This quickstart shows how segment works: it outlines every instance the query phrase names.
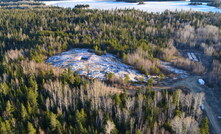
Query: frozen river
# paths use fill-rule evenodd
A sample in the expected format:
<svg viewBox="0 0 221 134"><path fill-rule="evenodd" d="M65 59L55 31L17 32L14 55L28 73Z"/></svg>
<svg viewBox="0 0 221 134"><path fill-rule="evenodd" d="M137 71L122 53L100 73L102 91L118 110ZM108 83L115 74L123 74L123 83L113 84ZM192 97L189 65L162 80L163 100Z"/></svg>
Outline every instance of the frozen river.
<svg viewBox="0 0 221 134"><path fill-rule="evenodd" d="M221 13L221 9L210 6L207 6L206 3L203 3L203 5L189 5L190 2L188 1L177 1L159 2L145 2L145 4L143 5L139 5L136 3L119 2L107 0L108 1L102 0L68 0L66 1L44 1L45 4L48 5L63 7L68 8L72 8L76 6L74 5L81 4L89 4L91 9L111 10L112 9L132 9L132 8L145 11L148 12L162 12L166 10L174 11L178 10L179 11L183 10L186 11L193 11L212 12L217 12Z"/></svg>

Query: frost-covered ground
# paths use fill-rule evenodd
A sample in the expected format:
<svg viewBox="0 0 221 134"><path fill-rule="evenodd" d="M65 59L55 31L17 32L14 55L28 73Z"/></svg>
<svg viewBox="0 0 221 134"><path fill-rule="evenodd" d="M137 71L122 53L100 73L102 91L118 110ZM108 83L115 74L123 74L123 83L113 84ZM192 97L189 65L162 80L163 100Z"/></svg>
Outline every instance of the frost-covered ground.
<svg viewBox="0 0 221 134"><path fill-rule="evenodd" d="M170 62L165 62L161 61L160 64L162 67L171 72L175 74L177 74L177 76L181 78L185 78L189 76L188 72L184 70L180 69L177 68L172 66Z"/></svg>
<svg viewBox="0 0 221 134"><path fill-rule="evenodd" d="M101 0L103 1L95 0L65 0L61 1L44 1L45 4L48 5L63 7L68 8L72 8L76 6L74 5L81 4L89 4L91 9L103 9L107 10L116 9L132 9L132 8L145 11L148 12L162 12L166 10L174 11L179 10L177 11L183 10L187 11L191 10L193 11L212 12L220 12L221 14L221 10L220 8L216 8L211 6L207 6L206 3L203 3L203 5L189 5L190 2L188 1L176 1L158 2L145 2L145 4L141 5L139 5L136 3L119 2L108 0Z"/></svg>
<svg viewBox="0 0 221 134"><path fill-rule="evenodd" d="M115 73L113 74L117 77L125 78L125 75L128 75L130 78L130 80L136 82L142 79L146 80L147 82L147 77L141 74L136 70L129 66L123 63L113 55L111 54L102 55L100 56L95 54L92 50L88 49L80 49L76 48L62 53L58 55L50 57L46 62L51 64L54 66L59 67L66 68L70 67L73 71L78 73L80 75L86 76L90 78L97 78L101 80L107 79L106 78L106 74L111 73Z"/></svg>

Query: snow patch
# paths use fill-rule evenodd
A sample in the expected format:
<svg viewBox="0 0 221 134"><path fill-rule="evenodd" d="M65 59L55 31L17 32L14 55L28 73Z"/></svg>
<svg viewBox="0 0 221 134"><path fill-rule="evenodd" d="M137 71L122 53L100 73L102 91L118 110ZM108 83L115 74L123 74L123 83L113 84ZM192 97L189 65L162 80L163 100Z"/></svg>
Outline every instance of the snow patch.
<svg viewBox="0 0 221 134"><path fill-rule="evenodd" d="M205 85L205 81L202 79L198 79L199 84L201 85Z"/></svg>
<svg viewBox="0 0 221 134"><path fill-rule="evenodd" d="M70 67L73 71L78 73L80 75L86 76L89 78L97 78L101 80L105 80L108 73L114 73L115 77L120 77L124 79L127 74L130 78L130 81L137 82L141 79L144 79L146 82L148 78L140 73L136 70L129 66L123 63L113 55L108 53L106 55L102 55L100 56L95 54L92 50L88 49L82 49L76 48L60 54L55 56L53 56L46 60L46 63L49 63L57 67L69 68Z"/></svg>
<svg viewBox="0 0 221 134"><path fill-rule="evenodd" d="M187 71L180 69L177 68L172 66L170 62L165 62L161 61L160 63L162 67L169 71L178 75L182 78L184 78L188 77L188 75ZM175 79L177 79L176 77Z"/></svg>

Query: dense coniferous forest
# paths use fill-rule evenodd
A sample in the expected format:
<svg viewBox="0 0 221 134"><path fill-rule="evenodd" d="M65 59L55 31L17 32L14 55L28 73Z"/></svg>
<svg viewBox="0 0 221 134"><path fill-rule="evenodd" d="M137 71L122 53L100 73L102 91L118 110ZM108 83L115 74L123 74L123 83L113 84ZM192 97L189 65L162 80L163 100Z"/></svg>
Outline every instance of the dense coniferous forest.
<svg viewBox="0 0 221 134"><path fill-rule="evenodd" d="M176 12L172 12L166 11L161 14L148 13L134 10L116 10L106 11L77 9L46 8L42 9L24 10L18 9L10 10L4 9L0 9L0 113L0 133L4 134L11 133L62 133L90 134L103 133L111 134L124 133L159 133L163 134L172 133L196 133L209 134L208 119L203 115L203 111L199 107L203 100L204 95L200 93L191 93L189 90L176 88L165 90L154 90L150 84L137 90L135 93L128 93L126 87L123 89L111 86L111 82L102 82L98 80L90 80L80 76L69 69L65 69L53 67L44 63L48 57L73 48L92 48L98 53L108 52L116 55L126 63L132 65L139 70L147 75L150 74L162 76L166 73L160 68L159 60L170 61L176 66L180 67L197 74L207 74L206 81L219 90L221 78L220 48L221 40L220 36L221 20L220 14L208 13ZM173 59L179 55L177 49L191 49L202 50L205 55L211 58L210 65L198 63L182 58Z"/></svg>

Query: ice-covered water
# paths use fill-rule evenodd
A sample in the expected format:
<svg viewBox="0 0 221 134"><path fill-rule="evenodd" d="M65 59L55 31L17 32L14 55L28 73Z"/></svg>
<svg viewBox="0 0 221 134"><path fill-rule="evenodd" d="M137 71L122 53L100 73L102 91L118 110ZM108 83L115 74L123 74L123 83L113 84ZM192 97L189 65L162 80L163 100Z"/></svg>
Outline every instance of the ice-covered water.
<svg viewBox="0 0 221 134"><path fill-rule="evenodd" d="M108 54L102 55L100 56L95 54L92 50L88 49L80 49L76 48L62 53L58 55L50 57L46 62L52 64L53 66L66 68L70 67L73 71L78 73L80 75L86 76L90 78L97 78L101 80L102 80L106 79L106 75L109 73L114 73L115 77L120 77L124 79L127 74L130 78L130 80L136 82L142 79L147 80L147 77L144 76L130 66L127 65L123 63L113 55L112 54Z"/></svg>
<svg viewBox="0 0 221 134"><path fill-rule="evenodd" d="M132 9L132 8L145 11L148 12L162 12L168 9L168 10L173 11L179 11L183 10L187 11L191 10L193 11L212 12L217 12L221 13L221 9L220 8L216 8L211 6L207 6L206 3L203 3L203 5L189 5L190 2L188 1L176 1L158 2L145 2L145 4L141 5L139 5L136 3L119 2L107 0L101 0L103 1L97 0L65 0L61 1L47 1L43 2L47 5L58 6L60 7L71 8L75 7L75 5L80 4L89 4L91 9L103 9L107 10L114 9Z"/></svg>

